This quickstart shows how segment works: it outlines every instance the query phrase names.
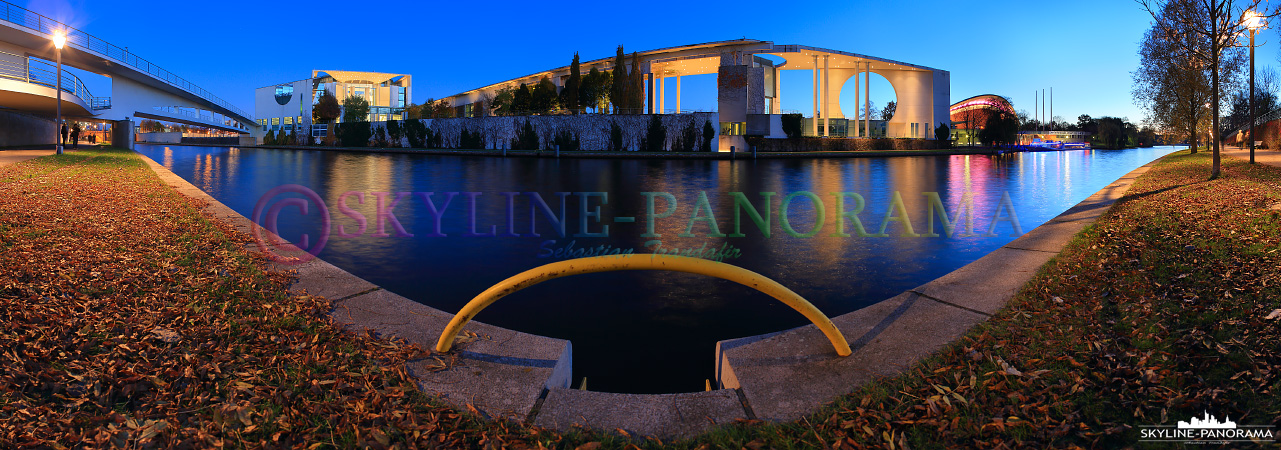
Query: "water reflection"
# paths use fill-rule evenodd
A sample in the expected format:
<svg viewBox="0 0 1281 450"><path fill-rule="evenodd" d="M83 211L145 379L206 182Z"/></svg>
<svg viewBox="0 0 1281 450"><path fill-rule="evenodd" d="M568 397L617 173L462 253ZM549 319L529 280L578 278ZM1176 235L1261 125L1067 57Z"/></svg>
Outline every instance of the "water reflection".
<svg viewBox="0 0 1281 450"><path fill-rule="evenodd" d="M331 239L319 257L401 295L452 312L482 290L516 273L554 260L537 256L550 249L607 246L649 254L660 240L662 248L737 248L742 256L727 262L761 273L791 288L833 317L869 305L951 271L1013 240L1011 223L997 223L994 236L986 236L1004 193L1008 194L1019 226L1027 232L1126 173L1173 148L927 157L729 161L490 158L421 155L138 145L139 150L247 217L262 194L281 184L299 184L313 189L325 200L334 220ZM573 340L576 376L590 376L593 389L641 392L698 391L712 374L714 342L805 325L804 318L768 297L735 283L687 274L651 272L615 272L554 280L514 294L484 311L479 320L514 329ZM609 202L593 197L590 206L600 205L601 222L588 221L588 233L610 228L608 237L581 237L580 194L566 195L566 237L558 237L541 209L530 207L535 192L560 216L559 192L606 192ZM928 232L929 192L936 192L951 219L964 205L971 216L972 236L962 215L952 237L910 237ZM430 192L434 204L445 209L440 219L444 236L431 236L436 220L420 196L406 196L390 212L412 237L396 237L390 215L379 216L376 192L390 202L401 192ZM318 219L289 209L280 218L282 236L319 235ZM646 236L648 200L644 192L669 193L677 202L670 216L653 219L654 236ZM768 239L743 209L735 229L735 203L729 192L741 192L769 224ZM838 200L847 213L856 207L856 193L866 204L856 217L870 234L886 233L885 237L859 237L852 218L841 216ZM365 235L353 238L337 237L339 224L351 234L360 227L355 213L366 220ZM822 226L811 238L795 237L785 231L784 221L802 235L818 226ZM365 194L345 197L353 215L340 213L339 200L348 191ZM933 233L946 235L940 215L933 216ZM699 191L707 194L709 209L696 208ZM668 209L663 197L654 198L656 214ZM710 209L720 234L703 219ZM473 216L477 232L496 236L468 236ZM891 207L897 191L903 207ZM388 237L376 237L380 222ZM850 237L839 236L841 221ZM444 208L449 192L459 192ZM467 192L476 192L472 208ZM787 212L780 209L790 195Z"/></svg>

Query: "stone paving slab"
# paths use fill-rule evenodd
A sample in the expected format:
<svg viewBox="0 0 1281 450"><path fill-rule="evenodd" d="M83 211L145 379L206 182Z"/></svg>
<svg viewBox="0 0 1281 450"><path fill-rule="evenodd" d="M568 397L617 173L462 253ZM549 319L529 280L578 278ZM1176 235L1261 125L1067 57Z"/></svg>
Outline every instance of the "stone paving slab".
<svg viewBox="0 0 1281 450"><path fill-rule="evenodd" d="M825 404L878 377L896 374L958 338L973 326L986 320L987 316L930 300L908 291L893 298L832 319L852 346L853 354L847 357L838 356L830 343L817 327L809 325L759 340L752 338L719 342L717 348L719 362L718 380L722 388L740 388L756 418L774 421L792 421L813 413L819 405Z"/></svg>
<svg viewBox="0 0 1281 450"><path fill-rule="evenodd" d="M455 345L457 352L406 364L418 380L420 388L464 410L471 408L488 417L524 421L546 388L568 387L571 381L571 347L569 341L517 332L471 320L464 329L474 341ZM338 325L357 331L368 329L378 336L403 338L431 350L453 316L388 291L317 258L297 265L273 264L272 270L294 270L298 279L289 288L291 292L323 296L336 303L331 316ZM204 212L249 234L254 226L251 221L148 158L140 155L165 183L184 195L207 202ZM252 251L262 251L255 242L245 247ZM275 235L261 229L263 239L271 239Z"/></svg>
<svg viewBox="0 0 1281 450"><path fill-rule="evenodd" d="M1076 221L1050 221L1024 234L1008 244L1003 248L1026 250L1031 250L1055 253L1059 252L1081 231L1092 225L1093 221L1084 220Z"/></svg>
<svg viewBox="0 0 1281 450"><path fill-rule="evenodd" d="M35 150L15 149L13 150L0 150L0 167L39 157L56 154L56 150L52 149L42 150Z"/></svg>
<svg viewBox="0 0 1281 450"><path fill-rule="evenodd" d="M726 389L702 392L654 395L622 394L557 388L550 389L533 425L565 430L577 425L611 432L619 428L633 435L652 436L662 439L692 437L724 424L748 417L735 391Z"/></svg>
<svg viewBox="0 0 1281 450"><path fill-rule="evenodd" d="M1002 247L969 264L912 290L927 297L988 315L994 314L1003 307L1042 266L1057 254L1051 252L1032 250L1024 250Z"/></svg>

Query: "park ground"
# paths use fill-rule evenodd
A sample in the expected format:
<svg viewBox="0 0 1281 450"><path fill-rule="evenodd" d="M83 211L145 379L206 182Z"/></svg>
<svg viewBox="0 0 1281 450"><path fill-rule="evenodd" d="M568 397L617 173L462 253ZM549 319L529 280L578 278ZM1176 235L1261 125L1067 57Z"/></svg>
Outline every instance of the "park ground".
<svg viewBox="0 0 1281 450"><path fill-rule="evenodd" d="M132 152L98 148L0 166L0 415L0 448L633 448L1045 448L1111 448L1137 446L1141 426L1171 424L1208 412L1244 425L1281 425L1281 168L1226 158L1222 177L1209 181L1209 154L1174 153L1137 180L1127 195L1045 267L1002 312L904 374L860 387L799 422L776 424L743 420L691 440L671 442L586 430L559 432L485 420L449 407L420 392L404 369L406 361L431 355L427 349L343 331L328 320L329 300L286 293L287 275L268 271L266 262L247 249L250 238L200 212L201 205L169 188Z"/></svg>

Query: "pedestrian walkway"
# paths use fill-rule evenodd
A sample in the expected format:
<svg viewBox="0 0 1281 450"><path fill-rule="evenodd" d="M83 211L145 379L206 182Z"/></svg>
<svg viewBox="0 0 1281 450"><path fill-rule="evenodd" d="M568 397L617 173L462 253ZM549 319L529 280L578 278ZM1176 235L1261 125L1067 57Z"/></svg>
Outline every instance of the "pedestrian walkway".
<svg viewBox="0 0 1281 450"><path fill-rule="evenodd" d="M57 152L53 149L28 150L20 149L14 150L0 150L0 167L6 166L30 159L43 156L51 155Z"/></svg>
<svg viewBox="0 0 1281 450"><path fill-rule="evenodd" d="M1255 148L1255 161L1258 163L1281 167L1281 151L1273 150L1268 150ZM1221 155L1234 157L1249 162L1249 148L1230 146L1223 146L1221 149Z"/></svg>

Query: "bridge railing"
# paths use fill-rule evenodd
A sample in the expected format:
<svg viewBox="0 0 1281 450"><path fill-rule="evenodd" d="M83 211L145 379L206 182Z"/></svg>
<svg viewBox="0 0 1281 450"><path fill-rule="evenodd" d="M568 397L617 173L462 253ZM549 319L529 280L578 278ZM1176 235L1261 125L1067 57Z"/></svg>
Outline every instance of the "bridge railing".
<svg viewBox="0 0 1281 450"><path fill-rule="evenodd" d="M0 52L0 77L8 78L57 89L57 69L56 64L41 59L28 57L7 52ZM79 78L65 69L62 73L62 90L80 98L94 110L106 109L110 107L110 97L94 97L89 90Z"/></svg>
<svg viewBox="0 0 1281 450"><path fill-rule="evenodd" d="M64 30L69 44L76 44L83 48L116 60L195 95L252 121L253 116L224 100L178 76L153 64L148 61L133 54L126 50L95 37L85 32L3 0L0 0L0 19L44 33L51 34L57 30Z"/></svg>

